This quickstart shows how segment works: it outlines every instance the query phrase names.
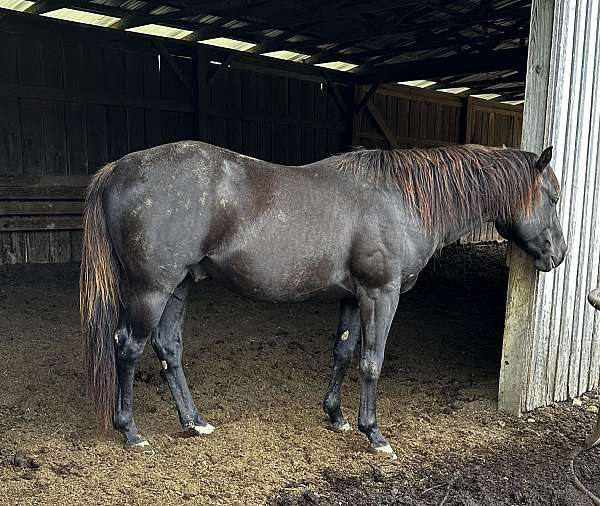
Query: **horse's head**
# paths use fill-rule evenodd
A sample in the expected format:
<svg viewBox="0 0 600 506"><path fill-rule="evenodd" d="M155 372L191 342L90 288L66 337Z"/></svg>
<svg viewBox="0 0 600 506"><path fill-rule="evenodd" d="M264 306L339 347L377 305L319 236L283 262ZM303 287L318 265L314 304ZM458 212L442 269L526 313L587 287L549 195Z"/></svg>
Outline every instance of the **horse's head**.
<svg viewBox="0 0 600 506"><path fill-rule="evenodd" d="M535 198L532 207L519 213L509 221L503 220L496 221L496 228L502 236L514 242L533 258L535 267L541 271L547 272L560 265L565 258L567 247L556 211L556 206L559 199L559 191L557 179L549 164L552 157L552 146L545 149L535 163L535 167L540 173L541 181L539 191L539 198Z"/></svg>

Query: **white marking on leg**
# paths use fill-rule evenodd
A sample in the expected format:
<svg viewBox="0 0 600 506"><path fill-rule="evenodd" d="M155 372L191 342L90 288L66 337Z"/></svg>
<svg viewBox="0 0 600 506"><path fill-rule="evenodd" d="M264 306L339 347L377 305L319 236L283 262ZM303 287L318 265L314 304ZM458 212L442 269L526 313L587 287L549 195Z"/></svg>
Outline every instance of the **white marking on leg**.
<svg viewBox="0 0 600 506"><path fill-rule="evenodd" d="M345 330L340 337L342 341L344 341L348 339L349 335L349 330Z"/></svg>
<svg viewBox="0 0 600 506"><path fill-rule="evenodd" d="M164 360L161 361L161 365L163 369L163 370L167 370L168 366L166 361Z"/></svg>
<svg viewBox="0 0 600 506"><path fill-rule="evenodd" d="M114 339L117 345L119 344L119 335L117 332L114 336Z"/></svg>

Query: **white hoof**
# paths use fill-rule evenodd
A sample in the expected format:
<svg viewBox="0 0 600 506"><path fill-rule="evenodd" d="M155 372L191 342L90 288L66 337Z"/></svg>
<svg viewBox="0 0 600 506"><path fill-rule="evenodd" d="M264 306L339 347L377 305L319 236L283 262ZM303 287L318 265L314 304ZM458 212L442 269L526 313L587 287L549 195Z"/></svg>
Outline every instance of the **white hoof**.
<svg viewBox="0 0 600 506"><path fill-rule="evenodd" d="M379 447L374 447L373 450L376 454L379 454L387 456L391 460L397 460L397 455L389 444Z"/></svg>
<svg viewBox="0 0 600 506"><path fill-rule="evenodd" d="M346 423L337 429L336 428L336 432L346 432L351 430L351 427L349 423L347 421Z"/></svg>
<svg viewBox="0 0 600 506"><path fill-rule="evenodd" d="M210 424L207 423L206 425L202 426L198 425L194 425L187 428L186 431L188 432L192 434L190 435L206 435L212 433L215 429L215 427Z"/></svg>

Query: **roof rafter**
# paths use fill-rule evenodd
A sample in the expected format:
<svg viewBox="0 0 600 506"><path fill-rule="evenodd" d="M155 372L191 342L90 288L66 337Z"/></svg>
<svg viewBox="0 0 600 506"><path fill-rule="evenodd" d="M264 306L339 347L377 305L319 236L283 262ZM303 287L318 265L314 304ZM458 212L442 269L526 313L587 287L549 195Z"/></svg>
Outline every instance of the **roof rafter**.
<svg viewBox="0 0 600 506"><path fill-rule="evenodd" d="M471 56L469 58L459 55L387 65L376 72L358 74L359 82L368 83L380 80L384 82L399 81L419 79L433 79L449 75L472 74L502 70L512 70L525 71L528 50L519 48L495 51L490 51Z"/></svg>

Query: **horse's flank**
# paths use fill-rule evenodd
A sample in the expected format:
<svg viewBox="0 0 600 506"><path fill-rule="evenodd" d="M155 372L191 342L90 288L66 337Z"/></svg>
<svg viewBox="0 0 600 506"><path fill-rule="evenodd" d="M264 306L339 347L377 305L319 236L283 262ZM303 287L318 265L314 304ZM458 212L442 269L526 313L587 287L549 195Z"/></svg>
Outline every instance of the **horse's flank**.
<svg viewBox="0 0 600 506"><path fill-rule="evenodd" d="M336 156L337 166L342 173L350 173L372 185L394 187L403 193L408 204L419 213L424 226L432 232L437 233L453 228L462 228L476 217L483 218L491 216L509 220L521 212L529 213L536 203L536 199L539 194L540 174L535 165L537 158L535 154L518 150L493 148L476 145L456 145L430 149L362 150L350 152Z"/></svg>

